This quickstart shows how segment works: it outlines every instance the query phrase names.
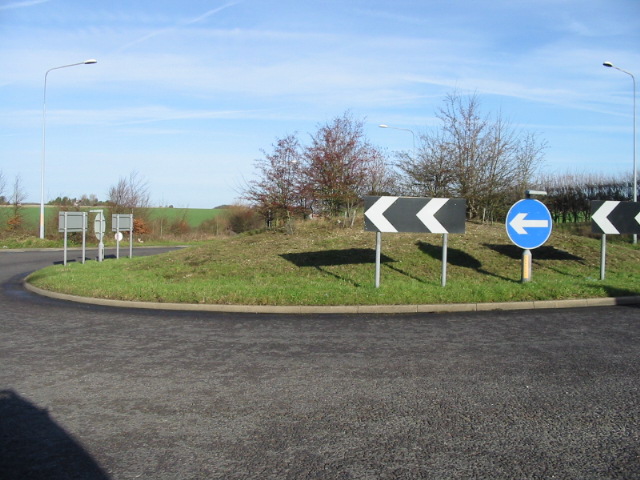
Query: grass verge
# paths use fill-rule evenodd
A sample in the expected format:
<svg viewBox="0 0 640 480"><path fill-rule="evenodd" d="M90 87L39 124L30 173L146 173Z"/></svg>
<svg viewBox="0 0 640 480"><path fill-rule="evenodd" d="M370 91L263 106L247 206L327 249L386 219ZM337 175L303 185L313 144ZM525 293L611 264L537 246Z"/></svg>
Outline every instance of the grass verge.
<svg viewBox="0 0 640 480"><path fill-rule="evenodd" d="M449 235L447 286L441 287L441 235L383 234L381 287L374 288L375 234L357 229L334 229L320 222L306 222L298 227L292 236L274 232L215 239L204 244L158 256L53 266L34 273L27 280L34 285L44 289L83 296L125 300L189 303L267 305L379 305L494 302L585 298L634 295L640 294L640 248L624 242L613 242L608 246L606 280L599 280L600 240L555 231L545 246L533 250L533 280L525 285L520 282L522 250L510 243L502 225L467 224L467 234Z"/></svg>

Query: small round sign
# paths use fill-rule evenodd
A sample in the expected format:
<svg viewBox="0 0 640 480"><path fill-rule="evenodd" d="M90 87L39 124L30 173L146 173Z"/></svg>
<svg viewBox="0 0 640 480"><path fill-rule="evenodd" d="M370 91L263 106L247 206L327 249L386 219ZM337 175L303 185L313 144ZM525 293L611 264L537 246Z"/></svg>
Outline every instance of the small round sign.
<svg viewBox="0 0 640 480"><path fill-rule="evenodd" d="M506 228L508 236L514 244L524 249L534 249L540 246L546 242L551 234L553 222L550 212L542 202L534 199L524 199L515 203L508 212L506 220Z"/></svg>
<svg viewBox="0 0 640 480"><path fill-rule="evenodd" d="M123 236L124 237L122 232L117 232L115 235L115 240L119 242L123 240Z"/></svg>

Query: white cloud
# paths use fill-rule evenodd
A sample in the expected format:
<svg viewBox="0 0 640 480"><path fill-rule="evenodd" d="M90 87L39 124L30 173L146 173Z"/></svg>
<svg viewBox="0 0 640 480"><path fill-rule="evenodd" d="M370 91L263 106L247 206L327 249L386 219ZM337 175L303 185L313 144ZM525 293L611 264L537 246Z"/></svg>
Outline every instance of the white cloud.
<svg viewBox="0 0 640 480"><path fill-rule="evenodd" d="M15 2L3 5L0 5L0 10L8 10L24 8L30 7L49 2L51 0L25 0L27 1Z"/></svg>

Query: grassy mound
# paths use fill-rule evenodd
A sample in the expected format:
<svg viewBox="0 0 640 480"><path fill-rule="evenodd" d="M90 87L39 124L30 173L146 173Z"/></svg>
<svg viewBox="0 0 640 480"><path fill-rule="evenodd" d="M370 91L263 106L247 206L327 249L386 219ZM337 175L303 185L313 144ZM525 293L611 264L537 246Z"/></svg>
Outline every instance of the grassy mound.
<svg viewBox="0 0 640 480"><path fill-rule="evenodd" d="M293 234L272 232L215 239L204 244L158 256L53 266L32 274L27 281L40 288L83 296L127 300L219 304L279 305L346 305L468 303L581 298L634 295L640 294L640 248L624 241L608 242L606 281L599 280L600 240L554 231L545 246L533 250L533 280L525 285L520 282L522 250L510 243L503 225L481 225L468 223L466 234L449 235L447 286L441 287L441 235L407 234L382 234L381 287L374 288L375 234L358 228L338 229L321 222L309 221L297 226Z"/></svg>

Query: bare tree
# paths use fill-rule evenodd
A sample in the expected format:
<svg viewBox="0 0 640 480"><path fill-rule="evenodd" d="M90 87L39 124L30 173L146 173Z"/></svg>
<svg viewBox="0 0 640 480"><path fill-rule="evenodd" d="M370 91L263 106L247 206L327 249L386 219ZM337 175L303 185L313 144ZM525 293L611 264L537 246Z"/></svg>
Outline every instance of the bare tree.
<svg viewBox="0 0 640 480"><path fill-rule="evenodd" d="M20 175L16 175L13 185L13 189L11 195L10 202L14 209L16 216L18 212L26 198L26 194L22 186L22 181Z"/></svg>
<svg viewBox="0 0 640 480"><path fill-rule="evenodd" d="M402 192L409 195L433 197L447 197L451 195L454 181L454 171L450 159L449 149L445 141L438 136L420 135L420 146L415 155L404 152L397 154L397 165L404 175L400 176L399 182Z"/></svg>
<svg viewBox="0 0 640 480"><path fill-rule="evenodd" d="M10 198L10 203L13 208L12 216L8 221L8 226L10 230L18 230L22 225L22 205L26 198L26 194L22 186L22 181L20 175L16 175L13 185L13 189Z"/></svg>
<svg viewBox="0 0 640 480"><path fill-rule="evenodd" d="M441 123L438 131L421 135L419 148L415 158L405 155L400 157L398 166L405 176L403 183L409 192L419 191L434 196L460 196L467 200L469 218L491 218L503 212L514 196L520 196L529 184L542 161L546 143L538 141L534 134L516 130L499 113L493 118L482 114L478 97L474 95L464 98L451 93L444 99L444 104L436 114Z"/></svg>
<svg viewBox="0 0 640 480"><path fill-rule="evenodd" d="M148 208L150 204L150 196L147 182L139 176L138 172L134 171L127 177L122 177L118 180L117 184L111 187L108 192L108 201L115 213L119 213L136 209Z"/></svg>

